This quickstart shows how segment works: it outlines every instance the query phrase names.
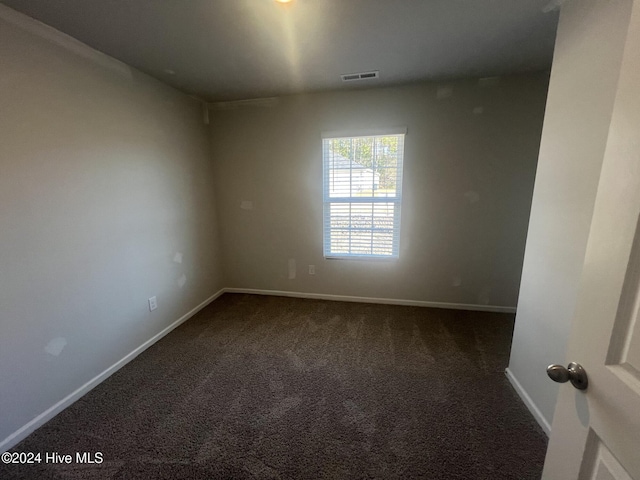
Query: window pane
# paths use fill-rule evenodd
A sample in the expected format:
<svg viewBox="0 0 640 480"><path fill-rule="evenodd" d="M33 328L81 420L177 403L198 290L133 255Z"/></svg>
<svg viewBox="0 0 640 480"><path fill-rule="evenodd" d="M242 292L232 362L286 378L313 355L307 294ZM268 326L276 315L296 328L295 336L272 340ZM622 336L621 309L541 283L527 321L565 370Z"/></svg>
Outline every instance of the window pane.
<svg viewBox="0 0 640 480"><path fill-rule="evenodd" d="M372 208L372 204L362 203L355 203L351 205L351 227L360 229L367 228L372 228L373 212Z"/></svg>
<svg viewBox="0 0 640 480"><path fill-rule="evenodd" d="M374 241L373 254L380 255L392 255L393 249L393 234L390 232L386 233L382 232L373 232Z"/></svg>
<svg viewBox="0 0 640 480"><path fill-rule="evenodd" d="M335 229L331 231L331 236L330 240L331 244L331 252L335 254L338 253L343 253L347 254L350 253L350 234L349 230Z"/></svg>
<svg viewBox="0 0 640 480"><path fill-rule="evenodd" d="M350 253L358 255L369 255L372 253L372 249L371 231L351 231L351 248Z"/></svg>
<svg viewBox="0 0 640 480"><path fill-rule="evenodd" d="M380 197L395 197L397 194L397 183L398 173L397 169L393 168L379 168L376 173L378 176L378 181L379 181L375 196Z"/></svg>
<svg viewBox="0 0 640 480"><path fill-rule="evenodd" d="M373 163L374 149L375 142L373 137L358 137L354 139L353 157L354 162L366 168L372 168Z"/></svg>
<svg viewBox="0 0 640 480"><path fill-rule="evenodd" d="M394 227L395 211L395 204L391 203L378 203L374 205L373 223L373 227L377 229L386 229L392 231Z"/></svg>

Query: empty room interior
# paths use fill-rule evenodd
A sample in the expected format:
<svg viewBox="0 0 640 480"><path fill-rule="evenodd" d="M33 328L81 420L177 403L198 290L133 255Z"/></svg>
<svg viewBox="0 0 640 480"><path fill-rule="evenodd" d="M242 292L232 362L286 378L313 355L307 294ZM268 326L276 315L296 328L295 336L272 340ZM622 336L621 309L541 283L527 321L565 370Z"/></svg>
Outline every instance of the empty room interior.
<svg viewBox="0 0 640 480"><path fill-rule="evenodd" d="M640 242L637 225L640 208L640 58L640 0L303 0L167 1L131 0L0 0L0 442L2 479L216 479L640 479L640 322L636 322Z"/></svg>

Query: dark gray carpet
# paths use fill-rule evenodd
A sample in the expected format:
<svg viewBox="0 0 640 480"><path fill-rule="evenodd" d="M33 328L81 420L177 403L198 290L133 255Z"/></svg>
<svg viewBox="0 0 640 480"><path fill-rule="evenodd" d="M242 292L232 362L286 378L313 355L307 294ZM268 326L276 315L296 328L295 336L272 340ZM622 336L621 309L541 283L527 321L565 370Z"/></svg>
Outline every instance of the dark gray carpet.
<svg viewBox="0 0 640 480"><path fill-rule="evenodd" d="M195 316L19 444L13 451L36 452L102 452L105 461L98 465L0 465L0 478L103 479L374 479L418 478L433 479L539 479L546 447L546 437L512 389L505 376L514 315L230 294L226 294Z"/></svg>

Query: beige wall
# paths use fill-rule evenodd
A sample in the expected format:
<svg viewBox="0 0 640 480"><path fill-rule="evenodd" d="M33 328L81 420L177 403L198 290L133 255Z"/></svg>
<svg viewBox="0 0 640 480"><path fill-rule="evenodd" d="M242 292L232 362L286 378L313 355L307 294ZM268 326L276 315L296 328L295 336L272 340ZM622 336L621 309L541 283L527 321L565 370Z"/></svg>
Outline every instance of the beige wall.
<svg viewBox="0 0 640 480"><path fill-rule="evenodd" d="M516 302L544 109L548 76L541 74L502 78L497 85L481 86L476 79L451 83L452 97L437 99L440 85L430 84L403 87L283 97L272 105L242 105L212 112L212 128L225 276L230 287L480 305L515 307ZM321 132L326 131L406 126L404 188L399 261L323 260L322 252ZM288 259L296 259L296 279L289 279ZM241 209L242 201L253 201L253 210ZM308 275L308 264L316 265L316 276Z"/></svg>
<svg viewBox="0 0 640 480"><path fill-rule="evenodd" d="M3 7L0 16L0 343L0 447L8 437L222 288L218 261L209 134L199 103L148 77ZM157 295L158 309L149 313L147 298Z"/></svg>
<svg viewBox="0 0 640 480"><path fill-rule="evenodd" d="M564 3L560 18L540 150L512 349L509 372L520 388L520 392L545 428L551 424L559 386L548 379L545 371L548 364L581 360L564 358L579 284L601 166L610 123L632 0L605 2L599 0Z"/></svg>

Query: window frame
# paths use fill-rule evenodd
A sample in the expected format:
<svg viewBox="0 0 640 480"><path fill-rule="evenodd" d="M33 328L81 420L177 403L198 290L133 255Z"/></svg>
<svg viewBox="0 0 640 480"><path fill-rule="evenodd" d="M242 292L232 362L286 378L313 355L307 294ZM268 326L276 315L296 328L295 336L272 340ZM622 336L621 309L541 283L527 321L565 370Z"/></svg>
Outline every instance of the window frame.
<svg viewBox="0 0 640 480"><path fill-rule="evenodd" d="M407 131L407 127L397 127L372 130L345 131L339 132L322 132L322 184L323 206L323 258L333 260L357 260L394 261L399 259L400 253L400 238L404 172L404 144ZM354 196L352 190L352 180L349 181L350 195L345 197L331 197L330 193L331 175L332 168L328 165L330 156L328 150L328 142L337 139L349 139L365 137L390 137L399 135L401 142L401 148L398 152L398 163L396 167L397 177L395 194L393 197L377 196L373 195L369 196ZM359 203L372 204L372 210L376 203L385 204L393 203L394 207L391 249L391 254L376 254L370 253L366 254L331 252L331 205L336 203L352 205ZM351 220L348 230L351 230ZM372 239L372 252L374 244ZM353 247L349 246L349 251Z"/></svg>

